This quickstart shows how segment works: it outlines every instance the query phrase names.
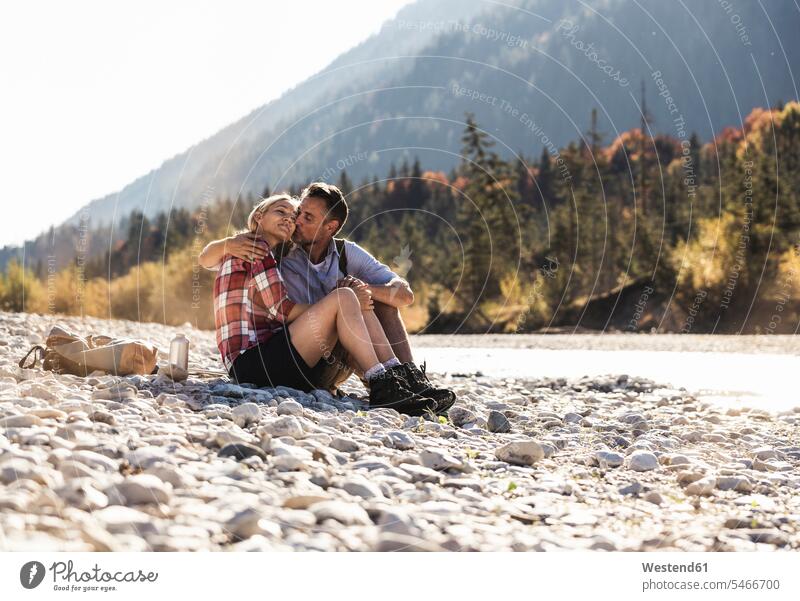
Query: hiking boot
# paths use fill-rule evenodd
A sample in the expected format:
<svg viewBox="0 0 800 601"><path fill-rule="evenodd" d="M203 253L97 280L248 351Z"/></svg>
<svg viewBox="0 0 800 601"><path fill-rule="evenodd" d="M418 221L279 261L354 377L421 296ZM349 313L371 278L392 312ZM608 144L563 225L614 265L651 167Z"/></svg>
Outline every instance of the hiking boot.
<svg viewBox="0 0 800 601"><path fill-rule="evenodd" d="M396 374L388 370L382 374L374 377L369 382L369 408L392 408L399 412L412 416L420 416L435 412L438 404L433 399L419 396L407 388L405 381Z"/></svg>
<svg viewBox="0 0 800 601"><path fill-rule="evenodd" d="M408 362L391 368L386 371L393 371L399 375L405 383L408 389L419 396L433 399L436 403L435 414L440 415L445 414L454 404L456 400L456 396L451 390L444 388L435 388L427 377L426 373L426 361L420 370L413 362Z"/></svg>

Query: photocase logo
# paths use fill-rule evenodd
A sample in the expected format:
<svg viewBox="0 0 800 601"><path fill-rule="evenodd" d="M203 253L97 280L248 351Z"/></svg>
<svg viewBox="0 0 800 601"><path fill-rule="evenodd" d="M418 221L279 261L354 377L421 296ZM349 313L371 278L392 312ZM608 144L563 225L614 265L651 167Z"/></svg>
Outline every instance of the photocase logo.
<svg viewBox="0 0 800 601"><path fill-rule="evenodd" d="M393 258L393 265L395 273L401 277L405 278L413 264L410 258L411 254L412 254L408 245L402 247L400 254Z"/></svg>
<svg viewBox="0 0 800 601"><path fill-rule="evenodd" d="M404 245L401 250L399 255L398 255L393 258L393 270L401 278L405 279L413 264L413 262L410 258L412 253L408 245ZM393 299L399 289L395 287L391 290L390 297Z"/></svg>
<svg viewBox="0 0 800 601"><path fill-rule="evenodd" d="M30 561L23 565L20 571L20 581L23 587L27 589L34 589L43 581L46 571L44 565L37 561Z"/></svg>

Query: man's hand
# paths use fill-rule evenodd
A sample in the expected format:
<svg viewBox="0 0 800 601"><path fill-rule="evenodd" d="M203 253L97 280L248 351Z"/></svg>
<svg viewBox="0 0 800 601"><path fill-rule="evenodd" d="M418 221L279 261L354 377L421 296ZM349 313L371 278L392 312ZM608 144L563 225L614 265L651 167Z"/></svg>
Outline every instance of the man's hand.
<svg viewBox="0 0 800 601"><path fill-rule="evenodd" d="M354 288L358 286L367 286L362 280L349 275L337 281L337 288L343 287L347 287Z"/></svg>
<svg viewBox="0 0 800 601"><path fill-rule="evenodd" d="M351 276L347 276L337 282L337 288L344 287L348 287L354 290L361 306L362 311L370 311L374 309L374 305L372 297L372 293L369 286L359 279Z"/></svg>
<svg viewBox="0 0 800 601"><path fill-rule="evenodd" d="M246 232L227 239L225 245L225 253L246 261L253 262L261 260L267 255L268 249L267 243L262 239L251 232Z"/></svg>

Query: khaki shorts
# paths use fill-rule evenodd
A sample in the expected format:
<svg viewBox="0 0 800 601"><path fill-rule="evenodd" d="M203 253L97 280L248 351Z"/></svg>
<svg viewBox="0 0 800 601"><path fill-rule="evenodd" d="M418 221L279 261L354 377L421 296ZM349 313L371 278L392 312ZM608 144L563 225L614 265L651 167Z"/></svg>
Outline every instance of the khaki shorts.
<svg viewBox="0 0 800 601"><path fill-rule="evenodd" d="M338 341L331 353L327 358L323 357L312 369L310 379L316 388L329 391L333 394L336 388L353 374L355 370L351 365L352 359L349 353Z"/></svg>

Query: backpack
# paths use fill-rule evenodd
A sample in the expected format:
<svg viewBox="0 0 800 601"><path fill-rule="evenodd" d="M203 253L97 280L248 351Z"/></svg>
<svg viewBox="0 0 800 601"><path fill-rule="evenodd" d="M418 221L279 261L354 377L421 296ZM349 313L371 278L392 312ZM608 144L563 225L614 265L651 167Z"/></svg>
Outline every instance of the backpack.
<svg viewBox="0 0 800 601"><path fill-rule="evenodd" d="M156 372L158 349L151 344L138 340L114 338L102 335L92 335L82 337L59 325L54 325L47 335L44 346L38 345L33 346L18 364L22 368L35 368L41 358L43 369L61 374L67 373L84 377L97 370L120 376L133 374L146 375ZM34 357L29 365L24 365L32 353Z"/></svg>

